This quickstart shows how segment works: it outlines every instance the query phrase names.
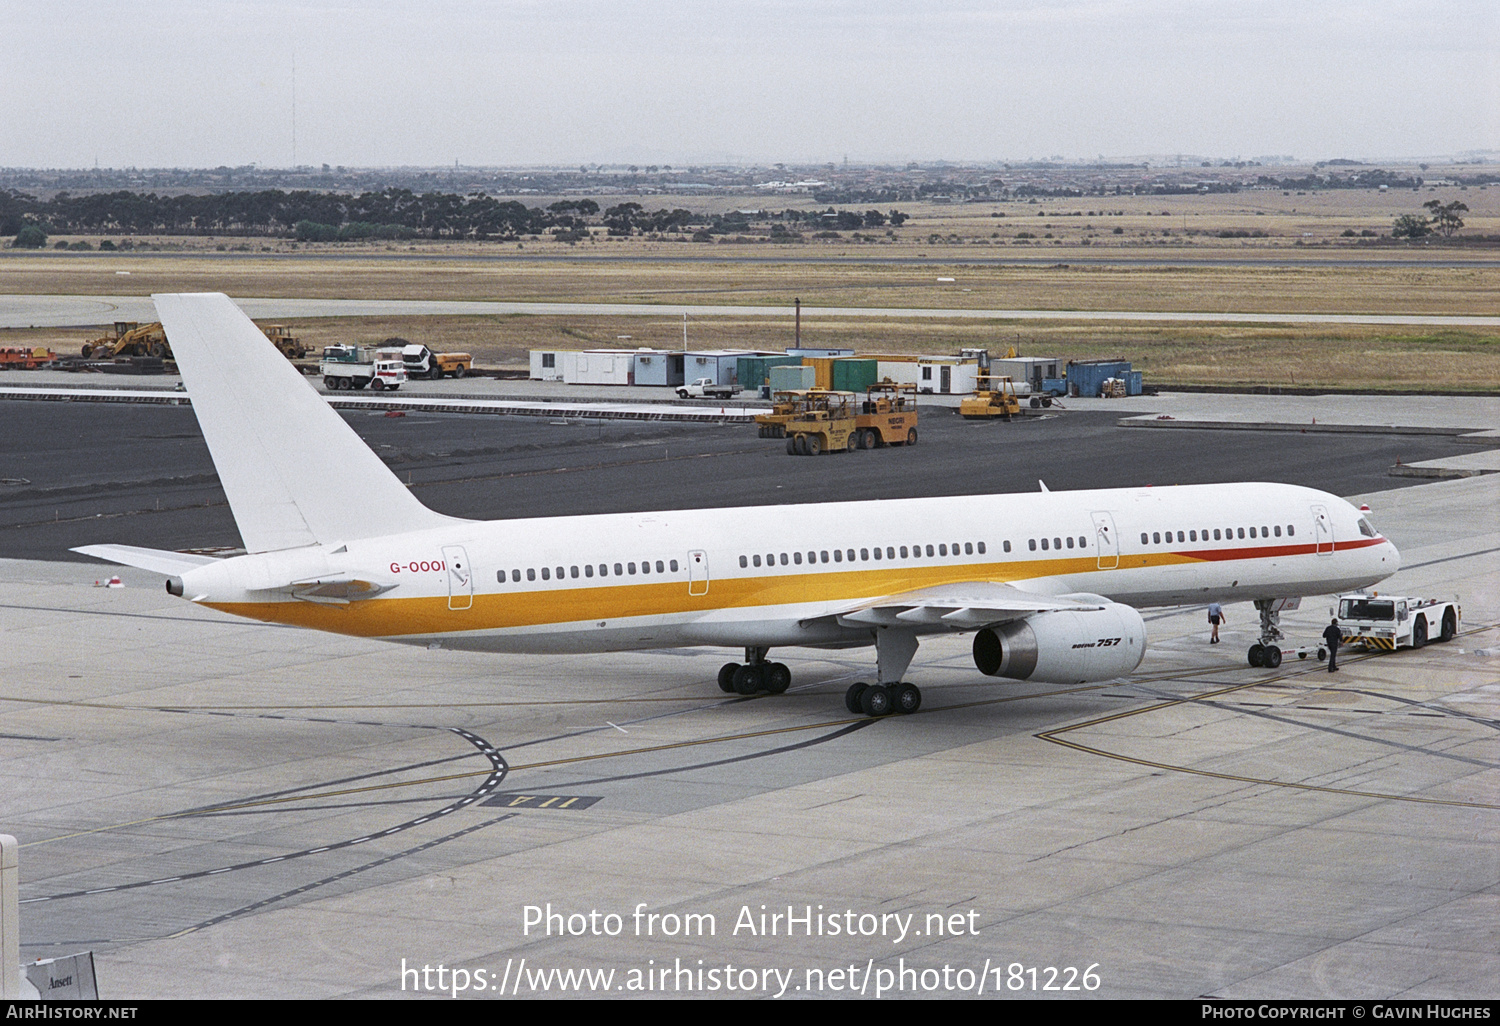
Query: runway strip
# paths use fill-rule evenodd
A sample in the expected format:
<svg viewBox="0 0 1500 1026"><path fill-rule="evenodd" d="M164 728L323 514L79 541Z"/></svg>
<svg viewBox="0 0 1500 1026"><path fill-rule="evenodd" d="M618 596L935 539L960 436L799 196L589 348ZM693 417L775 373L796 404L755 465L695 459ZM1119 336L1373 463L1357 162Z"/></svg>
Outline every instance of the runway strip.
<svg viewBox="0 0 1500 1026"><path fill-rule="evenodd" d="M235 298L235 302L252 318L290 319L369 316L498 316L512 314L543 316L702 317L792 317L792 311L786 306L578 303L280 298ZM1365 314L1004 309L984 308L836 307L802 306L802 317L938 319L974 319L1287 324L1365 324L1467 327L1500 327L1500 316ZM147 296L16 295L0 295L0 327L80 327L112 323L117 320L156 321L154 302Z"/></svg>

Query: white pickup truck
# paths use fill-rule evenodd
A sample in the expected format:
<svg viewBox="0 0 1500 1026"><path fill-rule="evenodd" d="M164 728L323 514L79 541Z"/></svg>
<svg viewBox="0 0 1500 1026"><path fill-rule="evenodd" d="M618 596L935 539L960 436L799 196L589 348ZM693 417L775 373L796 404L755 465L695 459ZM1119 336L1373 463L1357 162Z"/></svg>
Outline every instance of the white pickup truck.
<svg viewBox="0 0 1500 1026"><path fill-rule="evenodd" d="M710 398L727 399L739 393L741 389L735 384L720 385L711 378L704 377L677 388L677 395L681 398Z"/></svg>

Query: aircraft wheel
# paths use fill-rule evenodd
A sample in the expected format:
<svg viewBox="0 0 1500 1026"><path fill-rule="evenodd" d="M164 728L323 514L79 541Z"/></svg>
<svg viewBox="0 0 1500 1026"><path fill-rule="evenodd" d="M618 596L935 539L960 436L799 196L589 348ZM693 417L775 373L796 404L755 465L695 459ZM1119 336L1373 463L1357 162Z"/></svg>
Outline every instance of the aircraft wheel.
<svg viewBox="0 0 1500 1026"><path fill-rule="evenodd" d="M1412 643L1412 648L1421 648L1425 646L1428 640L1428 630L1427 621L1425 615L1418 615L1413 626Z"/></svg>
<svg viewBox="0 0 1500 1026"><path fill-rule="evenodd" d="M733 693L735 689L733 681L735 672L740 668L740 664L731 662L725 664L720 668L717 679L719 688L726 693Z"/></svg>
<svg viewBox="0 0 1500 1026"><path fill-rule="evenodd" d="M1247 655L1248 662L1251 667L1260 667L1265 653L1265 647L1259 643L1254 643L1249 649Z"/></svg>
<svg viewBox="0 0 1500 1026"><path fill-rule="evenodd" d="M1282 652L1279 646L1273 645L1264 647L1262 655L1262 664L1265 668L1276 669L1281 665L1282 659Z"/></svg>
<svg viewBox="0 0 1500 1026"><path fill-rule="evenodd" d="M858 715L863 712L862 703L862 696L870 686L865 683L855 683L847 689L845 697L846 707L850 713Z"/></svg>
<svg viewBox="0 0 1500 1026"><path fill-rule="evenodd" d="M772 694L784 694L789 688L792 681L792 675L790 669L784 664L777 662L765 664L765 671L763 676L765 689Z"/></svg>
<svg viewBox="0 0 1500 1026"><path fill-rule="evenodd" d="M1450 608L1445 612L1442 621L1441 630L1438 641L1442 642L1447 642L1452 640L1456 635L1456 613Z"/></svg>
<svg viewBox="0 0 1500 1026"><path fill-rule="evenodd" d="M736 693L743 696L753 695L761 689L761 675L759 666L743 665L736 670L732 679L733 688Z"/></svg>
<svg viewBox="0 0 1500 1026"><path fill-rule="evenodd" d="M895 686L894 707L895 711L904 714L915 713L920 707L922 698L920 689L910 683L903 683Z"/></svg>
<svg viewBox="0 0 1500 1026"><path fill-rule="evenodd" d="M861 711L868 716L874 717L886 715L892 711L893 702L890 688L879 685L872 685L865 690L861 697Z"/></svg>

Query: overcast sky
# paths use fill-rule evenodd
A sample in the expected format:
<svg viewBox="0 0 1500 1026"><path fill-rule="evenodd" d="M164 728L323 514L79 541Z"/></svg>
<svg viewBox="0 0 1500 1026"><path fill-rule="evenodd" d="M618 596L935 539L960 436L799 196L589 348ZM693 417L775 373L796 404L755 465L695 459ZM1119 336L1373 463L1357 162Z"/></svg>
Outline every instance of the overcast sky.
<svg viewBox="0 0 1500 1026"><path fill-rule="evenodd" d="M1291 154L1302 158L1427 156L1500 148L1500 4L1493 0L989 0L347 0L131 0L0 1L0 165L16 167L292 165L295 61L295 162L357 166L522 164L974 160L1186 154L1221 157Z"/></svg>

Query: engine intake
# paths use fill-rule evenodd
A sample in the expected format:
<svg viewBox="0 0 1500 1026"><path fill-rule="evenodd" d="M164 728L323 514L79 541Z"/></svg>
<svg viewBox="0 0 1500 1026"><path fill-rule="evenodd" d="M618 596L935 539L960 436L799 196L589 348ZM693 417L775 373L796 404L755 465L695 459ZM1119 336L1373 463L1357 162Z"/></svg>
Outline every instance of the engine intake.
<svg viewBox="0 0 1500 1026"><path fill-rule="evenodd" d="M976 667L987 676L1061 684L1073 684L1112 679L1132 672L1141 663L1145 648L1145 625L1138 611L1120 603L1108 603L1103 609L1046 611L976 633L972 647Z"/></svg>

